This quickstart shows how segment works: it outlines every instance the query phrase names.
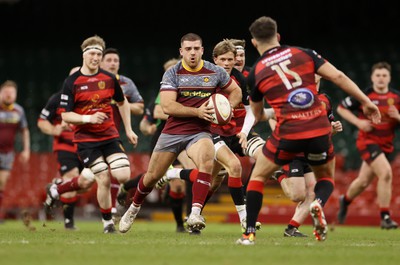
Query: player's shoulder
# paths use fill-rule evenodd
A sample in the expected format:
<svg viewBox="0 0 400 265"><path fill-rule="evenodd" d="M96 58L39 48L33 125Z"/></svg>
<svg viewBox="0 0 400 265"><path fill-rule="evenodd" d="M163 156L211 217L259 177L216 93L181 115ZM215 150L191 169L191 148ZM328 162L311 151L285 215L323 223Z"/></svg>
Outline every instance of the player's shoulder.
<svg viewBox="0 0 400 265"><path fill-rule="evenodd" d="M114 74L101 68L100 68L97 74L97 75L102 74L103 74L110 77L114 79L117 79L117 75Z"/></svg>
<svg viewBox="0 0 400 265"><path fill-rule="evenodd" d="M119 80L125 83L133 83L133 80L130 78L124 75L120 74L116 75L118 80Z"/></svg>
<svg viewBox="0 0 400 265"><path fill-rule="evenodd" d="M24 108L19 103L15 102L13 105L15 111L17 111L23 113L24 112Z"/></svg>

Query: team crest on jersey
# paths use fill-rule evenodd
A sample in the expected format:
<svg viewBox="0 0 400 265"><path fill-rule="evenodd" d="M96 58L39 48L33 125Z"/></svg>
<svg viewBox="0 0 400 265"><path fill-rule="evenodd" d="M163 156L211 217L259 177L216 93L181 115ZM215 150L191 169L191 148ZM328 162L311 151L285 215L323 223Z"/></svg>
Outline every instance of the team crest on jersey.
<svg viewBox="0 0 400 265"><path fill-rule="evenodd" d="M306 108L310 106L314 103L314 94L309 90L305 88L299 88L301 89L297 89L289 94L288 98L288 102L295 108Z"/></svg>
<svg viewBox="0 0 400 265"><path fill-rule="evenodd" d="M100 97L99 94L94 94L91 99L91 101L95 103L96 102L97 102Z"/></svg>
<svg viewBox="0 0 400 265"><path fill-rule="evenodd" d="M104 89L106 84L105 83L104 81L99 81L98 84L99 89Z"/></svg>
<svg viewBox="0 0 400 265"><path fill-rule="evenodd" d="M392 105L394 105L394 99L392 98L388 98L387 102L389 106Z"/></svg>
<svg viewBox="0 0 400 265"><path fill-rule="evenodd" d="M208 77L204 77L203 80L203 86L208 86L209 84L208 83L210 82L210 78Z"/></svg>

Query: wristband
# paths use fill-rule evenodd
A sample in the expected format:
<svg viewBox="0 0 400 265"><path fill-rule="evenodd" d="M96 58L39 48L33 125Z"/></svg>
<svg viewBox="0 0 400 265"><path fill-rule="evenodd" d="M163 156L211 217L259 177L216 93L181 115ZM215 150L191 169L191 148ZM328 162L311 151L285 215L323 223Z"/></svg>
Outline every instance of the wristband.
<svg viewBox="0 0 400 265"><path fill-rule="evenodd" d="M90 123L91 119L91 115L82 115L82 123Z"/></svg>

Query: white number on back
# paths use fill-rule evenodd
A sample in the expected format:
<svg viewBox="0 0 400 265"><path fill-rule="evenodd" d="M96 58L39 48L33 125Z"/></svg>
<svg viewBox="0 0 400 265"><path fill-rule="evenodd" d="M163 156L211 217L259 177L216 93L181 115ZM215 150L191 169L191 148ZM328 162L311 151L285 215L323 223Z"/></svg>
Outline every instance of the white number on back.
<svg viewBox="0 0 400 265"><path fill-rule="evenodd" d="M271 69L277 72L277 73L288 90L290 90L293 88L300 86L302 83L302 81L299 75L295 72L287 68L287 65L290 64L290 60L285 60L276 65L271 66ZM286 74L292 76L296 81L292 83L291 84L287 77Z"/></svg>

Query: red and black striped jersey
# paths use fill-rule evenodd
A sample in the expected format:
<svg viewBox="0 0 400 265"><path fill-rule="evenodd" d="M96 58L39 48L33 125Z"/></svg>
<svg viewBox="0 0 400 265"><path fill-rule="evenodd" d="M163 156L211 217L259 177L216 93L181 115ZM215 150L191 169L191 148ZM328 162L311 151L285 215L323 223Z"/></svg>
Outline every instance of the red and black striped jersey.
<svg viewBox="0 0 400 265"><path fill-rule="evenodd" d="M242 70L242 74L245 75L243 76L247 78L251 70L251 67L247 66L244 66Z"/></svg>
<svg viewBox="0 0 400 265"><path fill-rule="evenodd" d="M248 82L251 93L251 101L258 102L264 100L274 109L277 120L277 124L274 131L275 137L294 140L299 139L306 139L320 136L328 134L331 130L331 125L326 117L327 113L317 94L318 94L315 81L315 74L318 68L327 61L313 50L298 47L286 46L278 46L267 51L257 60L248 77Z"/></svg>
<svg viewBox="0 0 400 265"><path fill-rule="evenodd" d="M114 75L101 69L95 74L88 76L84 75L79 71L70 76L65 80L62 92L60 105L67 112L73 111L74 112L83 115L91 115L97 112L103 112L109 117L101 124L90 124L88 123L75 126L74 142L94 142L103 141L119 137L119 133L114 123L113 114L111 103L113 99L117 102L121 102L125 99L121 88L118 81Z"/></svg>
<svg viewBox="0 0 400 265"><path fill-rule="evenodd" d="M379 109L381 113L381 123L377 124L372 124L374 130L367 132L360 130L359 129L356 144L358 148L362 148L370 144L378 144L384 152L391 153L394 149L393 142L395 135L395 129L398 125L398 121L388 116L388 109L391 104L400 110L400 92L391 88L387 93L380 94L374 91L372 87L364 91L364 92ZM362 105L358 101L351 97L346 97L340 104L339 106L350 110L358 112L357 114L360 119L367 119L362 110Z"/></svg>
<svg viewBox="0 0 400 265"><path fill-rule="evenodd" d="M233 67L230 77L238 84L242 91L242 100L233 110L233 115L231 120L228 124L224 125L220 125L214 124L211 125L211 132L218 135L225 136L230 136L235 135L240 132L243 126L246 114L245 105L248 106L249 104L249 97L247 89L246 79L240 71ZM223 92L220 93L224 94Z"/></svg>
<svg viewBox="0 0 400 265"><path fill-rule="evenodd" d="M64 108L60 108L61 91L60 91L53 94L49 99L44 108L43 108L39 117L39 120L45 120L49 121L53 126L61 124L62 120L61 114L66 110ZM77 150L77 145L73 142L74 134L73 130L69 131L64 129L59 136L53 136L53 151L58 151L63 150L61 151L76 152ZM73 125L71 129L74 127Z"/></svg>
<svg viewBox="0 0 400 265"><path fill-rule="evenodd" d="M184 106L195 107L199 107L209 99L212 94L215 94L218 89L223 90L230 85L232 81L225 69L210 62L203 60L201 66L197 71L185 68L181 61L164 73L161 83L160 91L175 91L177 95L176 101ZM182 135L193 134L201 132L210 132L210 122L196 117L179 117L169 116L162 132L168 134L175 134Z"/></svg>

